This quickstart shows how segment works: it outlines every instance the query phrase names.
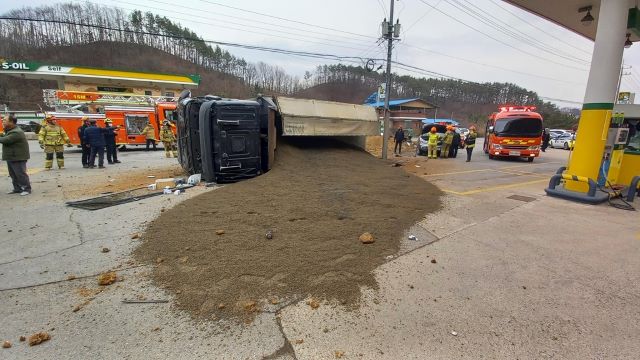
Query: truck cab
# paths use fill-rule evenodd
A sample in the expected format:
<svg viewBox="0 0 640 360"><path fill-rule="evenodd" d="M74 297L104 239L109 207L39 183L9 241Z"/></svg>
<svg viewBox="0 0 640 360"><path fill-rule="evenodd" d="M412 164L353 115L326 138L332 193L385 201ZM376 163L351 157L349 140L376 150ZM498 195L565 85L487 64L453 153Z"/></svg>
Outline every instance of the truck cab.
<svg viewBox="0 0 640 360"><path fill-rule="evenodd" d="M500 106L499 111L490 115L486 126L485 133L484 152L488 154L490 159L498 157L514 157L525 158L530 162L540 155L540 147L542 142L543 122L543 118L539 113L535 112L536 106Z"/></svg>

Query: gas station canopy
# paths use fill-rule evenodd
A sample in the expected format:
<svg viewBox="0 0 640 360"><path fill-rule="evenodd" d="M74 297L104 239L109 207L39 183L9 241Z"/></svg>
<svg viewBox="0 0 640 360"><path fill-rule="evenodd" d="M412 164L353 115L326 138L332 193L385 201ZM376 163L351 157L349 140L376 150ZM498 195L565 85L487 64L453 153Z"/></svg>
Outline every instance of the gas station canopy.
<svg viewBox="0 0 640 360"><path fill-rule="evenodd" d="M147 87L151 86L189 89L196 88L199 84L201 78L197 75L185 75L163 74L133 71L127 71L76 66L54 65L44 64L36 62L29 62L2 60L0 58L0 74L5 74L25 79L50 80L61 82L72 82L82 84L94 84L98 82L108 85L117 86L124 86Z"/></svg>
<svg viewBox="0 0 640 360"><path fill-rule="evenodd" d="M601 0L573 0L551 1L527 0L506 0L504 1L524 10L528 11L557 24L585 37L591 40L595 40L596 33L600 10ZM633 23L628 32L631 34L630 39L633 42L640 40L640 24L634 19L632 19ZM587 14L588 11L593 18L591 23L581 21ZM635 8L637 1L627 0L618 0L621 1L628 1L630 9ZM589 11L585 10L591 7Z"/></svg>

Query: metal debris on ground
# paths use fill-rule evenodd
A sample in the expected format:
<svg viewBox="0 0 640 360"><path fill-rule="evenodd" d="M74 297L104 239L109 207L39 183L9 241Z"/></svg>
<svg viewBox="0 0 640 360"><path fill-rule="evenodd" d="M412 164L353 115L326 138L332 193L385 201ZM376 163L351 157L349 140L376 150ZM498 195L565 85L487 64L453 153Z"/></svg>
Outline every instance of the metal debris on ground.
<svg viewBox="0 0 640 360"><path fill-rule="evenodd" d="M150 190L146 187L141 187L114 193L111 193L88 199L76 201L72 201L65 203L69 206L87 210L97 210L109 207L137 201L151 197L157 196L163 194L163 191L155 191L155 184L152 184L154 189ZM191 185L185 185L180 187L180 189L171 189L173 190L182 192L185 189L192 187Z"/></svg>
<svg viewBox="0 0 640 360"><path fill-rule="evenodd" d="M507 199L509 199L526 202L531 202L537 200L535 199L537 198L533 197L518 195L512 195L507 197Z"/></svg>
<svg viewBox="0 0 640 360"><path fill-rule="evenodd" d="M127 304L147 304L164 303L168 303L169 301L170 300L164 299L153 299L145 300L129 299L125 299L120 302Z"/></svg>

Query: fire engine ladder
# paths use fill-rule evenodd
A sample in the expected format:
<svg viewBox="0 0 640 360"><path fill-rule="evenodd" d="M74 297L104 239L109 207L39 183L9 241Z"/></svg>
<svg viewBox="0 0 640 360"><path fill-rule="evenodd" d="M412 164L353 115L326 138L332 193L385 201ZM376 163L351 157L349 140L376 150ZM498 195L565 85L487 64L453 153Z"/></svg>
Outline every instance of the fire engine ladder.
<svg viewBox="0 0 640 360"><path fill-rule="evenodd" d="M69 91L52 89L43 89L43 98L46 105L53 108L66 105L89 104L98 103L96 104L132 105L153 105L159 102L177 102L178 97L172 96L154 96L125 93L121 94L117 93L108 93L86 92Z"/></svg>

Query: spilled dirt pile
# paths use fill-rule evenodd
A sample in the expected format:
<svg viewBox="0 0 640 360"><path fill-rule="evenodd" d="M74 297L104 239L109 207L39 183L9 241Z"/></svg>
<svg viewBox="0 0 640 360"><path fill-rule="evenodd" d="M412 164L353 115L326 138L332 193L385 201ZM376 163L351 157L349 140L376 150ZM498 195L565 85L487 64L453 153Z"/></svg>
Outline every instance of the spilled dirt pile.
<svg viewBox="0 0 640 360"><path fill-rule="evenodd" d="M385 256L397 253L403 231L440 206L440 191L434 186L363 151L324 140L298 139L287 143L279 142L275 167L265 175L218 189L186 201L165 212L151 224L144 237L144 242L135 252L139 260L155 264L153 276L157 283L175 293L179 307L198 317L225 317L243 312L243 304L257 300L257 307L268 302L272 304L312 296L340 302L347 305L358 303L361 286L377 288L372 270L385 261ZM364 245L358 238L367 231L374 237L374 243Z"/></svg>

